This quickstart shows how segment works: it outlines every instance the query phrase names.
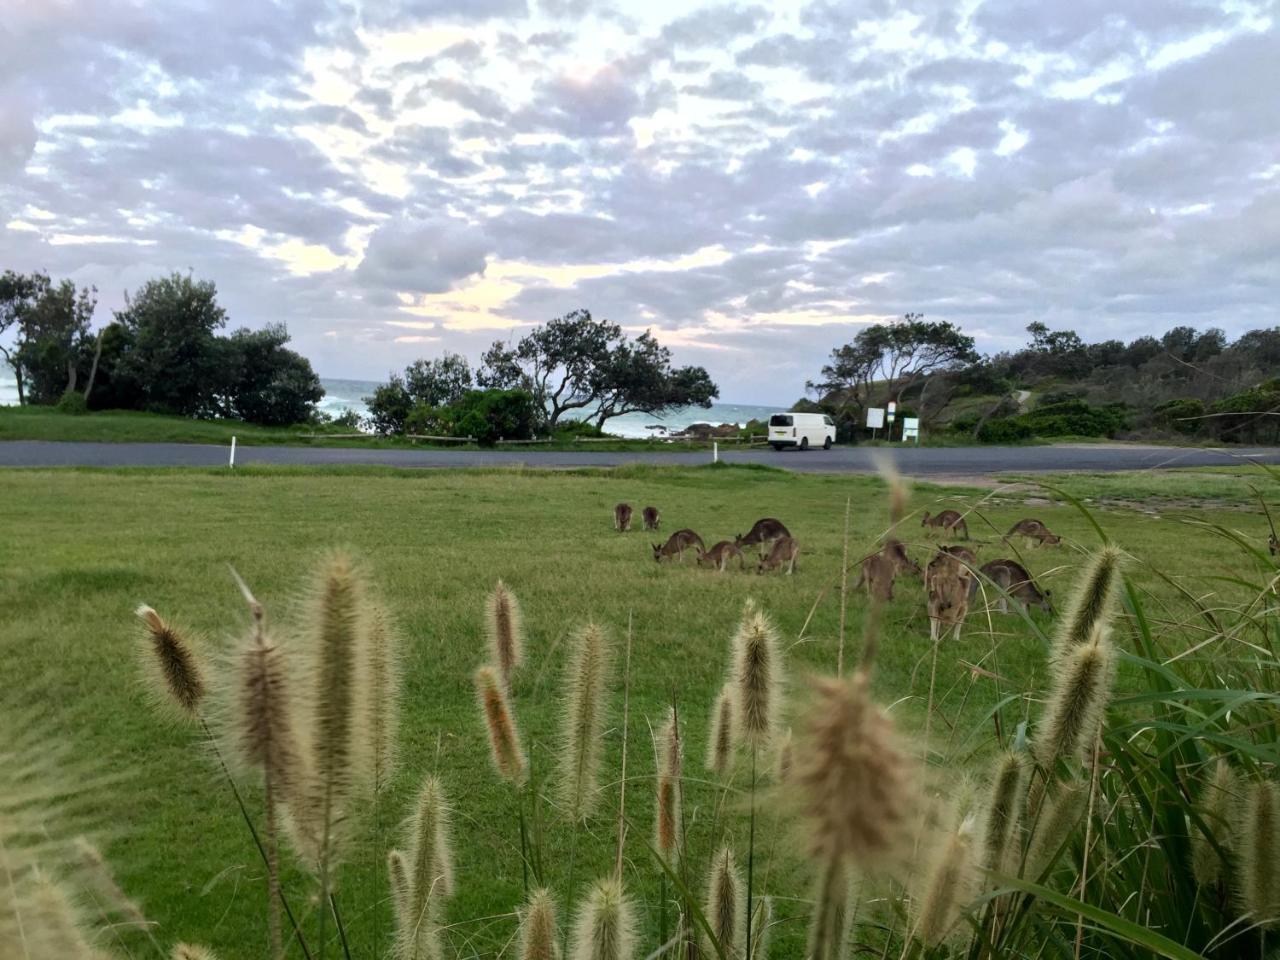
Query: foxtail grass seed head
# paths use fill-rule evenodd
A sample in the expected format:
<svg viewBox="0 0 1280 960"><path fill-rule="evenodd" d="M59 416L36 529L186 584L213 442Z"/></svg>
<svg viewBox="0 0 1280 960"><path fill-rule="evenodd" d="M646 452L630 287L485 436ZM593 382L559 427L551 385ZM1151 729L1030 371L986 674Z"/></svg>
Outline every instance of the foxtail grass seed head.
<svg viewBox="0 0 1280 960"><path fill-rule="evenodd" d="M1055 656L1066 656L1073 647L1091 643L1101 627L1109 626L1118 592L1119 576L1123 555L1119 548L1106 544L1093 555L1067 605L1054 641Z"/></svg>
<svg viewBox="0 0 1280 960"><path fill-rule="evenodd" d="M959 931L961 915L973 892L974 874L971 849L974 821L969 816L945 837L925 872L925 886L923 895L918 902L918 915L916 919L916 935L925 946L934 948Z"/></svg>
<svg viewBox="0 0 1280 960"><path fill-rule="evenodd" d="M769 949L772 932L773 914L773 904L772 897L766 895L759 898L754 904L751 930L752 934L751 957L747 960L766 960L769 955Z"/></svg>
<svg viewBox="0 0 1280 960"><path fill-rule="evenodd" d="M1239 892L1241 905L1253 923L1272 929L1280 922L1280 786L1270 781L1248 783L1244 791L1243 813L1239 830Z"/></svg>
<svg viewBox="0 0 1280 960"><path fill-rule="evenodd" d="M409 865L403 853L393 849L387 853L387 869L392 902L396 919L397 930L402 940L407 937L410 926L410 918L412 914L412 885Z"/></svg>
<svg viewBox="0 0 1280 960"><path fill-rule="evenodd" d="M889 515L891 527L899 523L905 515L910 495L910 488L908 483L903 477L892 460L886 456L877 455L874 459L874 463L881 478L887 486L889 494Z"/></svg>
<svg viewBox="0 0 1280 960"><path fill-rule="evenodd" d="M489 736L492 759L500 777L514 784L521 784L525 778L527 764L512 711L503 685L493 667L483 666L476 671L475 682L478 700Z"/></svg>
<svg viewBox="0 0 1280 960"><path fill-rule="evenodd" d="M1037 731L1035 753L1038 764L1050 771L1059 760L1079 761L1084 759L1098 730L1110 696L1114 672L1114 652L1109 642L1104 638L1100 623L1091 642L1073 647L1056 664L1051 697Z"/></svg>
<svg viewBox="0 0 1280 960"><path fill-rule="evenodd" d="M1026 859L1024 878L1038 883L1055 862L1061 851L1068 849L1071 838L1082 823L1088 802L1088 783L1078 780L1070 780L1055 784L1050 788L1039 815L1031 826L1032 835Z"/></svg>
<svg viewBox="0 0 1280 960"><path fill-rule="evenodd" d="M774 733L777 723L781 667L776 630L767 616L753 604L749 602L733 642L733 678L736 685L737 730L752 748L764 745Z"/></svg>
<svg viewBox="0 0 1280 960"><path fill-rule="evenodd" d="M6 950L5 956L35 960L60 960L64 957L74 960L95 960L100 956L90 945L88 928L70 890L43 871L33 868L26 876L16 878L6 869L4 882L0 890L0 947ZM6 859L0 859L0 865L8 867Z"/></svg>
<svg viewBox="0 0 1280 960"><path fill-rule="evenodd" d="M1215 764L1213 774L1200 796L1198 814L1205 827L1195 826L1192 837L1192 863L1195 880L1203 887L1215 886L1221 879L1228 864L1224 863L1223 856L1233 857L1235 850L1236 809L1240 795L1240 782L1234 771L1225 759L1220 758Z"/></svg>
<svg viewBox="0 0 1280 960"><path fill-rule="evenodd" d="M202 946L187 944L178 944L173 949L170 960L218 960L217 955L211 950Z"/></svg>
<svg viewBox="0 0 1280 960"><path fill-rule="evenodd" d="M537 889L530 896L520 926L520 960L560 960L559 938L557 933L556 904L551 892L546 889Z"/></svg>
<svg viewBox="0 0 1280 960"><path fill-rule="evenodd" d="M778 784L785 784L789 782L794 770L794 752L792 731L789 727L780 737L776 753L776 776Z"/></svg>
<svg viewBox="0 0 1280 960"><path fill-rule="evenodd" d="M627 897L620 881L614 878L607 878L596 882L592 887L575 920L570 952L571 960L632 960L635 954L635 932L636 924L633 906Z"/></svg>
<svg viewBox="0 0 1280 960"><path fill-rule="evenodd" d="M560 758L560 800L572 821L580 822L590 817L598 798L598 777L601 755L606 695L612 658L608 638L603 629L595 624L589 624L574 635L566 680L567 691Z"/></svg>
<svg viewBox="0 0 1280 960"><path fill-rule="evenodd" d="M90 890L102 914L113 913L119 915L128 923L140 929L144 927L147 921L141 909L135 901L129 898L117 881L111 868L96 845L81 835L75 839L73 846L86 874L85 887ZM0 864L4 859L0 853ZM0 837L1 845L4 837Z"/></svg>
<svg viewBox="0 0 1280 960"><path fill-rule="evenodd" d="M287 665L279 647L263 633L255 632L239 652L235 663L238 701L232 716L235 748L243 764L263 774L269 781L277 797L288 797L298 785L301 760L295 731L296 713L291 702Z"/></svg>
<svg viewBox="0 0 1280 960"><path fill-rule="evenodd" d="M504 682L509 688L514 672L522 663L524 643L521 613L518 601L502 580L498 580L486 603L486 622L492 662L498 669Z"/></svg>
<svg viewBox="0 0 1280 960"><path fill-rule="evenodd" d="M207 690L203 667L189 640L164 620L150 606L140 605L135 612L145 626L148 649L147 663L156 685L166 698L175 705L182 715L191 718L196 717Z"/></svg>
<svg viewBox="0 0 1280 960"><path fill-rule="evenodd" d="M667 719L658 733L656 744L658 774L656 780L655 823L655 849L670 863L674 863L679 855L681 816L682 741L679 734L676 713L673 708L668 711Z"/></svg>
<svg viewBox="0 0 1280 960"><path fill-rule="evenodd" d="M708 877L705 910L705 916L713 937L725 957L737 957L740 952L740 942L745 931L744 885L732 851L726 846L719 850L712 861ZM718 955L714 944L706 943L704 951L708 957Z"/></svg>
<svg viewBox="0 0 1280 960"><path fill-rule="evenodd" d="M900 744L891 720L869 697L867 674L860 669L847 679L818 678L796 746L794 781L811 834L812 850L815 860L825 863L833 859L850 860L865 870L900 856L907 842L915 789L914 762Z"/></svg>
<svg viewBox="0 0 1280 960"><path fill-rule="evenodd" d="M421 785L413 814L408 826L410 852L409 853L410 923L418 928L428 921L437 922L443 912L442 905L453 893L453 858L450 843L450 811L440 779L428 775Z"/></svg>
<svg viewBox="0 0 1280 960"><path fill-rule="evenodd" d="M727 777L732 764L734 744L737 738L734 703L734 692L731 684L726 684L722 689L713 706L710 722L706 769L714 772L721 777Z"/></svg>
<svg viewBox="0 0 1280 960"><path fill-rule="evenodd" d="M379 603L369 604L367 616L368 633L364 668L367 672L367 692L362 705L366 715L363 721L369 738L372 766L371 775L374 791L381 791L388 783L394 771L397 757L396 747L399 722L400 698L403 663L401 636L386 608Z"/></svg>
<svg viewBox="0 0 1280 960"><path fill-rule="evenodd" d="M985 827L983 833L981 864L988 871L1001 871L1018 830L1027 765L1022 754L1006 753L999 757L996 764L985 815Z"/></svg>

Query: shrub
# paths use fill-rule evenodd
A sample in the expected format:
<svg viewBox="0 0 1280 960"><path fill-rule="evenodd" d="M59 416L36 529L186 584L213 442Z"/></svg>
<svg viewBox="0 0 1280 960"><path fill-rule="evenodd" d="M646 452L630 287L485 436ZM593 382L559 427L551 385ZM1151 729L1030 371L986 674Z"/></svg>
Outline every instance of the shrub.
<svg viewBox="0 0 1280 960"><path fill-rule="evenodd" d="M978 432L978 439L985 443L1008 443L1019 442L1031 438L1034 434L1031 428L1022 417L1010 417L999 419L993 419L984 424Z"/></svg>
<svg viewBox="0 0 1280 960"><path fill-rule="evenodd" d="M500 439L518 440L532 439L537 418L535 405L531 393L518 390L503 390L468 391L454 404L442 407L416 406L405 419L404 431L413 434L423 434L462 438L469 437L483 445L491 445Z"/></svg>
<svg viewBox="0 0 1280 960"><path fill-rule="evenodd" d="M605 436L605 432L598 425L586 420L563 419L556 424L554 433L557 438L568 439L575 437L600 437Z"/></svg>
<svg viewBox="0 0 1280 960"><path fill-rule="evenodd" d="M1184 434L1194 434L1202 428L1203 421L1192 419L1204 415L1205 409L1203 401L1193 398L1170 400L1157 406L1153 409L1153 422Z"/></svg>
<svg viewBox="0 0 1280 960"><path fill-rule="evenodd" d="M67 390L55 404L55 410L59 413L71 415L81 415L89 413L86 399L83 394L73 390Z"/></svg>

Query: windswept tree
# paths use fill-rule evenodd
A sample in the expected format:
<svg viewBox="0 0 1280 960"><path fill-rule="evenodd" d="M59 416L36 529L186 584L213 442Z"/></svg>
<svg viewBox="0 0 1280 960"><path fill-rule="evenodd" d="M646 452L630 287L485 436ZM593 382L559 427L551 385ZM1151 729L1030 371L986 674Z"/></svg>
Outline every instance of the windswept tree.
<svg viewBox="0 0 1280 960"><path fill-rule="evenodd" d="M702 367L671 368L671 354L648 331L630 341L617 323L593 318L589 311L581 308L538 327L514 344L498 341L484 354L478 380L483 388L526 389L545 412L551 430L568 414L578 411L602 425L608 418L630 412L658 414L675 407L691 405L709 406L719 391Z"/></svg>
<svg viewBox="0 0 1280 960"><path fill-rule="evenodd" d="M285 426L306 421L314 411L314 406L325 393L308 359L285 347L290 337L284 324L271 324L260 330L240 329L218 343L223 357L222 366L223 382L221 401L223 415L267 426Z"/></svg>
<svg viewBox="0 0 1280 960"><path fill-rule="evenodd" d="M417 360L405 368L403 375L392 373L387 383L378 385L372 396L365 398L371 424L378 433L388 434L403 432L410 413L417 407L438 408L458 403L473 386L473 376L467 358L457 353L446 353L438 358Z"/></svg>
<svg viewBox="0 0 1280 960"><path fill-rule="evenodd" d="M53 403L67 391L76 389L82 366L87 366L92 354L89 326L96 304L96 290L87 287L78 291L72 281L53 282L47 273L36 272L26 276L7 270L0 278L0 338L11 329L15 335L10 345L0 344L0 353L14 371L20 402Z"/></svg>
<svg viewBox="0 0 1280 960"><path fill-rule="evenodd" d="M809 388L836 405L839 410L855 409L859 418L869 404L872 390L877 384L891 400L897 400L906 391L934 372L977 361L973 338L964 334L952 322L927 322L921 314L907 313L901 321L869 326L860 331L850 343L833 349L830 362L822 368L822 379L808 384Z"/></svg>

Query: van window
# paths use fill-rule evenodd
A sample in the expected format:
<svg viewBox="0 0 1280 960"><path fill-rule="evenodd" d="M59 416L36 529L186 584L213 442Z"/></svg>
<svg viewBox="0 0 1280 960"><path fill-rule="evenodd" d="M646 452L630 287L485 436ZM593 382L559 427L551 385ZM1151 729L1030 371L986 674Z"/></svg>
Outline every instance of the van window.
<svg viewBox="0 0 1280 960"><path fill-rule="evenodd" d="M824 416L823 419L824 424L828 426L834 426L834 423L830 416Z"/></svg>
<svg viewBox="0 0 1280 960"><path fill-rule="evenodd" d="M793 426L793 416L782 414L776 414L771 416L770 421L770 426L775 427L788 427Z"/></svg>

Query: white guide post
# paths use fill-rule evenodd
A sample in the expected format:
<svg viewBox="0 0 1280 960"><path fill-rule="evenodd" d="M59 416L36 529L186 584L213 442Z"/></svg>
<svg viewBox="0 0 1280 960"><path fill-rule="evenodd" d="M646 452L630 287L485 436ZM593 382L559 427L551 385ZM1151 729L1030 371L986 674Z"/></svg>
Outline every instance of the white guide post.
<svg viewBox="0 0 1280 960"><path fill-rule="evenodd" d="M232 435L231 441L229 463L229 468L234 468L235 463L236 445L236 436Z"/></svg>
<svg viewBox="0 0 1280 960"><path fill-rule="evenodd" d="M713 463L718 463L718 441L713 441Z"/></svg>

